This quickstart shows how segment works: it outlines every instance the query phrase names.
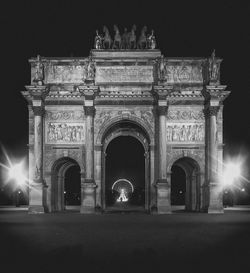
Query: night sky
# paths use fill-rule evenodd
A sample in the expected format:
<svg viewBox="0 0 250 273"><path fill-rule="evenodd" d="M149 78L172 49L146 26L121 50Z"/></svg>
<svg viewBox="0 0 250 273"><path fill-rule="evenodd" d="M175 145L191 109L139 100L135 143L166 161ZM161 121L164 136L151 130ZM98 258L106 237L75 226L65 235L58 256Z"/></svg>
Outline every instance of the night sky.
<svg viewBox="0 0 250 273"><path fill-rule="evenodd" d="M28 130L28 119L26 103L20 92L30 82L30 70L28 59L37 55L59 57L66 56L88 56L93 44L96 29L102 30L102 25L107 25L113 36L113 24L117 24L122 33L125 26L129 29L134 23L138 27L137 36L143 25L147 25L149 30L154 28L159 48L165 56L170 57L180 56L199 57L208 57L215 47L216 55L224 59L221 68L221 81L232 93L226 100L224 104L224 132L225 154L235 155L241 152L248 154L250 150L250 116L249 112L250 84L250 1L235 1L233 5L228 1L184 1L130 1L35 1L31 1L7 1L1 4L0 10L1 64L0 131L0 141L13 157L27 157Z"/></svg>

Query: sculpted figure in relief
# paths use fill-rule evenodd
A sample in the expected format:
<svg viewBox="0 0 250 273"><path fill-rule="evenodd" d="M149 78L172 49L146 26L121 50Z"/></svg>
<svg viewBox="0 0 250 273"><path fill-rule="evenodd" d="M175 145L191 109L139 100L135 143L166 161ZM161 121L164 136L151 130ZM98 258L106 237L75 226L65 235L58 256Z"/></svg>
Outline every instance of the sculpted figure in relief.
<svg viewBox="0 0 250 273"><path fill-rule="evenodd" d="M204 126L201 124L194 124L190 125L182 124L183 125L177 124L179 125L168 125L167 128L167 141L172 142L192 142L197 141L199 142L204 141Z"/></svg>
<svg viewBox="0 0 250 273"><path fill-rule="evenodd" d="M48 126L48 132L47 136L48 142L73 142L80 142L84 141L84 127L81 125L72 125L64 123L49 123Z"/></svg>

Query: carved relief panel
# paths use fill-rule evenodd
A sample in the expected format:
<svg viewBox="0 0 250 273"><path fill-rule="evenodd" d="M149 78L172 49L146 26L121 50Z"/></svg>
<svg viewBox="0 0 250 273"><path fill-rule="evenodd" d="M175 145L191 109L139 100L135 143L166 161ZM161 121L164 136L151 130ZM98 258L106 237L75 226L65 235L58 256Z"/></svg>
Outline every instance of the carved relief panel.
<svg viewBox="0 0 250 273"><path fill-rule="evenodd" d="M203 143L205 140L205 132L204 115L201 109L176 108L174 109L170 109L167 116L167 126L166 124L167 133L166 137L168 142L174 142L199 143Z"/></svg>
<svg viewBox="0 0 250 273"><path fill-rule="evenodd" d="M47 111L46 114L45 138L45 142L48 144L81 144L85 143L85 130L84 113L81 111L72 111L69 110L65 111Z"/></svg>
<svg viewBox="0 0 250 273"><path fill-rule="evenodd" d="M203 81L203 70L202 63L197 62L192 64L188 63L181 62L177 63L173 63L169 61L162 59L160 65L159 71L159 75L160 79L168 82L169 83L202 83Z"/></svg>

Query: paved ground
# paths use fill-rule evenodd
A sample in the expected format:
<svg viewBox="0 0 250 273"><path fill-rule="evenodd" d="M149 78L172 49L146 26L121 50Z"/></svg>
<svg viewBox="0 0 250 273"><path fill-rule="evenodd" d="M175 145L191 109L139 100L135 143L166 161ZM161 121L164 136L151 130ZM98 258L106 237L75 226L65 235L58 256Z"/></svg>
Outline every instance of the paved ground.
<svg viewBox="0 0 250 273"><path fill-rule="evenodd" d="M167 272L204 273L208 272L250 273L250 211L226 211L224 215L212 215L196 213L191 213L167 215L151 215L136 213L119 214L83 215L76 213L66 213L35 215L30 215L25 211L0 211L0 273L15 272L19 273L78 272L114 272L118 273L129 272Z"/></svg>

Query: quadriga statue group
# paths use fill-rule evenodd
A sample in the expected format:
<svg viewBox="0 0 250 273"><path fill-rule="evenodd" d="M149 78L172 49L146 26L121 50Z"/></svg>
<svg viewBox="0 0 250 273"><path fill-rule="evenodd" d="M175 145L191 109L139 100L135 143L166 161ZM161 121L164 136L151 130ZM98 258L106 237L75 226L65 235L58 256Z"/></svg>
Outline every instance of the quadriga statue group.
<svg viewBox="0 0 250 273"><path fill-rule="evenodd" d="M94 44L94 48L97 49L155 49L156 47L156 40L153 29L150 34L147 34L147 28L145 25L141 30L141 32L139 37L137 40L136 31L136 25L133 25L130 32L126 27L124 30L123 34L121 34L116 24L113 26L114 34L113 40L107 27L103 25L103 34L99 34L99 30L96 30L96 34Z"/></svg>

